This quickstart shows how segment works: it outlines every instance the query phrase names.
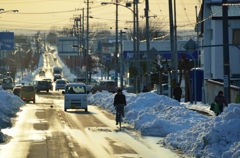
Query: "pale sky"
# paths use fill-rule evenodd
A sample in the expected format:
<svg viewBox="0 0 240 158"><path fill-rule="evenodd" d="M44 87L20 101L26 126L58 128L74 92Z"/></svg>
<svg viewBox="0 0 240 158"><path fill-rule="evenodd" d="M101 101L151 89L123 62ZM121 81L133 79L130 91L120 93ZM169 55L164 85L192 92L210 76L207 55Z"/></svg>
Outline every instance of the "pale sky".
<svg viewBox="0 0 240 158"><path fill-rule="evenodd" d="M82 10L75 11L76 9L80 9L84 8L85 12L84 13L86 17L86 0L0 0L0 8L3 8L5 11L10 10L19 10L19 13L8 12L0 14L0 31L22 32L27 30L29 32L35 33L39 30L47 30L54 26L61 28L67 25L73 25L73 18L77 15L82 14ZM101 2L109 2L112 0L89 0L90 4L89 3L90 8L89 12L92 17L89 21L90 25L94 23L104 23L110 27L115 27L116 14L115 13L116 9L116 5L109 4L102 7ZM196 11L195 6L197 6L197 12L200 8L199 0L176 0L177 10L177 24L179 29L194 29L194 24L196 21ZM168 0L149 0L149 5L150 13L149 11L150 20L153 16L157 16L157 18L164 19L164 21L167 25L167 29L169 29L169 24L168 19L169 15L168 6ZM123 28L130 24L125 21L133 21L133 16L132 11L124 7L119 6L119 17L118 15L119 23L119 29L123 29ZM139 0L139 20L146 20L140 17L144 16L145 0ZM119 4L125 5L127 1L123 1Z"/></svg>

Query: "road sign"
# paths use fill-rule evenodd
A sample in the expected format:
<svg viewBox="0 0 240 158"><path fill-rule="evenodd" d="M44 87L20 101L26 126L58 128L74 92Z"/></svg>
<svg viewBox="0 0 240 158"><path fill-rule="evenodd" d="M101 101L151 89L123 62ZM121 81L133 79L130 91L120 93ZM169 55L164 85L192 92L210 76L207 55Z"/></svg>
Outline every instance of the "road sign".
<svg viewBox="0 0 240 158"><path fill-rule="evenodd" d="M12 32L0 32L0 50L14 50L14 33Z"/></svg>
<svg viewBox="0 0 240 158"><path fill-rule="evenodd" d="M193 54L198 47L198 44L191 39L183 46L187 52L192 54L192 52Z"/></svg>

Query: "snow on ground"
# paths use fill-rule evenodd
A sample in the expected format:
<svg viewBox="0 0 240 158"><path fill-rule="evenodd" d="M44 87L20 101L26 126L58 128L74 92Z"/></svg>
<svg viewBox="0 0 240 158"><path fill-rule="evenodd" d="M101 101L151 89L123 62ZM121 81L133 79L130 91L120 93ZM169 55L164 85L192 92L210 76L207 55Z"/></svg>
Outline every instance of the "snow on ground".
<svg viewBox="0 0 240 158"><path fill-rule="evenodd" d="M159 136L164 138L161 142L165 147L173 149L178 149L190 156L196 157L227 158L235 158L240 157L240 104L229 104L222 114L216 117L209 109L209 105L198 102L195 104L181 102L180 103L173 99L166 96L158 95L152 92L136 94L130 93L123 91L126 96L127 101L127 105L125 108L125 113L124 122L130 124L144 136ZM0 90L0 105L1 109L0 114L0 127L3 128L11 127L10 118L15 116L21 106L25 104L20 98L7 91ZM89 103L100 107L112 113L116 113L113 104L114 94L105 91L94 94L89 94L88 99ZM67 79L70 80L76 76L71 74L67 67L63 65L63 70ZM206 116L190 109L194 109L206 112L213 116ZM25 77L25 80L19 82L26 82L34 76L34 71L33 74ZM5 135L0 132L0 140L2 143L5 139Z"/></svg>
<svg viewBox="0 0 240 158"><path fill-rule="evenodd" d="M163 145L168 148L181 150L188 155L196 157L217 157L215 158L223 157L227 158L231 157L234 158L240 157L240 104L229 104L222 114L216 117L213 114L209 109L209 106L201 103L194 104L181 102L180 104L176 100L150 92L146 93L134 94L123 91L126 96L127 104L125 108L125 114L124 121L134 126L136 130L140 131L143 136L156 136L165 137L163 140ZM89 94L89 103L103 108L112 113L116 113L113 104L114 95L105 91L103 92L99 92L93 95ZM195 111L189 110L189 108L199 110L210 114L213 117L202 115Z"/></svg>

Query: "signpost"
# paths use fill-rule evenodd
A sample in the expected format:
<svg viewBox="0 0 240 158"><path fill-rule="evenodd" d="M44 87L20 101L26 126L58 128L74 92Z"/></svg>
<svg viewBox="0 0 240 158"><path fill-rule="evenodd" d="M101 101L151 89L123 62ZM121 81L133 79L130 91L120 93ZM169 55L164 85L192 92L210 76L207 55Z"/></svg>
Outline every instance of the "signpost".
<svg viewBox="0 0 240 158"><path fill-rule="evenodd" d="M0 49L1 61L1 65L0 65L3 69L1 70L5 71L4 66L4 62L3 64L4 58L4 52L2 55L2 50L14 50L14 33L12 32L0 32ZM1 73L3 73L2 71Z"/></svg>
<svg viewBox="0 0 240 158"><path fill-rule="evenodd" d="M14 50L14 33L12 32L0 32L0 50Z"/></svg>
<svg viewBox="0 0 240 158"><path fill-rule="evenodd" d="M195 51L198 47L197 43L195 42L191 39L183 46L185 48L188 53L191 53L188 55L191 55L194 51L195 53ZM194 81L194 99L196 105L196 64L194 59L193 57L194 65L194 78L193 83Z"/></svg>

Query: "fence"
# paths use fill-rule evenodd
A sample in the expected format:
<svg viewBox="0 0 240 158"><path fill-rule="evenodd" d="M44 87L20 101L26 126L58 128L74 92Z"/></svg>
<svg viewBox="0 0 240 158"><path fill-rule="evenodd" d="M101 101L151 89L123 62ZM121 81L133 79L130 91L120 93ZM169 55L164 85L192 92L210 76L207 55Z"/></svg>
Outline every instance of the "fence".
<svg viewBox="0 0 240 158"><path fill-rule="evenodd" d="M205 98L203 98L203 102L206 103L211 104L214 100L215 96L217 95L220 90L224 92L224 90L223 83L217 81L209 80L205 80L204 82L203 95L201 95ZM230 103L238 103L240 102L239 99L239 95L240 91L239 87L234 86L230 86L230 92L231 98Z"/></svg>

